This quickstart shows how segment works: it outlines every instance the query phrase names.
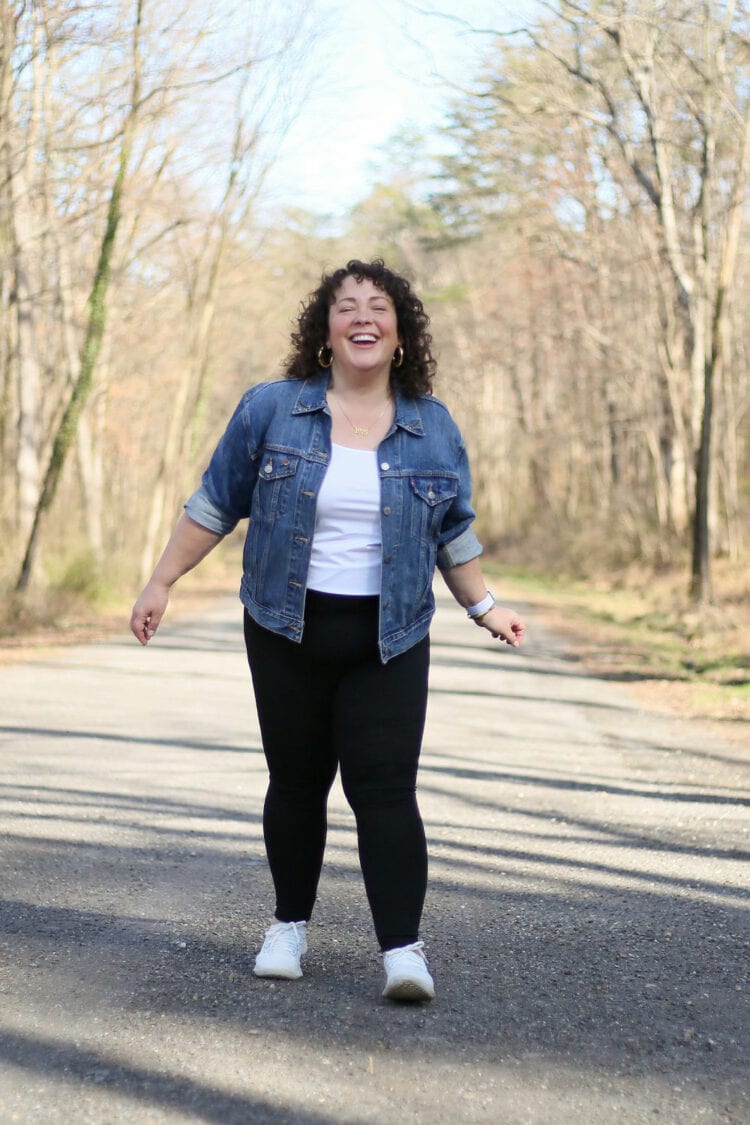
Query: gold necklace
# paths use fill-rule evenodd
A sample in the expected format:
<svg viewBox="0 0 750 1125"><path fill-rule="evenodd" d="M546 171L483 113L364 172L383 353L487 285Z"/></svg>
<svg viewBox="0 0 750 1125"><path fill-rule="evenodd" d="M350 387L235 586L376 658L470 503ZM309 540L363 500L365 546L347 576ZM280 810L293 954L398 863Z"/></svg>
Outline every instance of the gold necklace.
<svg viewBox="0 0 750 1125"><path fill-rule="evenodd" d="M385 406L373 421L370 426L366 428L362 426L355 425L349 417L342 404L335 395L333 396L337 405L350 427L357 436L366 437L369 435L370 431L385 414L390 407L391 403L390 397L386 402Z"/></svg>

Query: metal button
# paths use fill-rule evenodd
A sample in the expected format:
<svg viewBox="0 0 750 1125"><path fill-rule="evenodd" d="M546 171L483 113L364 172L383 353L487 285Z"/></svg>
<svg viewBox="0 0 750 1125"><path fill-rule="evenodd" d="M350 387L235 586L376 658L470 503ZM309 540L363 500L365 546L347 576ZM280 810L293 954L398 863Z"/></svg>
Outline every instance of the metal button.
<svg viewBox="0 0 750 1125"><path fill-rule="evenodd" d="M383 508L383 514L386 515L390 515L392 511L392 509L391 508L387 506Z"/></svg>
<svg viewBox="0 0 750 1125"><path fill-rule="evenodd" d="M265 466L264 469L264 473L268 473L272 472L273 468L273 466L272 462L268 462Z"/></svg>
<svg viewBox="0 0 750 1125"><path fill-rule="evenodd" d="M382 471L388 471L390 468L390 464L386 461L385 461L381 463L380 467Z"/></svg>

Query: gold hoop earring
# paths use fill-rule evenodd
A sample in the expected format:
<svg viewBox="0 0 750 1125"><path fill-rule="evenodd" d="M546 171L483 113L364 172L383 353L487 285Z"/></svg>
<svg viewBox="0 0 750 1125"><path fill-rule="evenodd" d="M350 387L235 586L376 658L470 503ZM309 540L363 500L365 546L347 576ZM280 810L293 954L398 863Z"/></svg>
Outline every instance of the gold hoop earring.
<svg viewBox="0 0 750 1125"><path fill-rule="evenodd" d="M393 367L399 368L402 366L404 358L404 350L402 346L398 345L394 352L393 359Z"/></svg>
<svg viewBox="0 0 750 1125"><path fill-rule="evenodd" d="M332 365L333 359L333 354L332 350L329 346L324 344L318 349L317 358L318 362L321 368L327 369ZM324 353L328 353L327 356L324 362Z"/></svg>

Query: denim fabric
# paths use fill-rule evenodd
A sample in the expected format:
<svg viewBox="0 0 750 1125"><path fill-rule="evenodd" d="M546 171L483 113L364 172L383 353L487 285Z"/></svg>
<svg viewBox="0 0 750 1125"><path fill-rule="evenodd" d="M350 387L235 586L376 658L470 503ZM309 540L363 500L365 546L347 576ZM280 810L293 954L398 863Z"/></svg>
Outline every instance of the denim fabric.
<svg viewBox="0 0 750 1125"><path fill-rule="evenodd" d="M246 392L233 415L197 490L184 507L194 521L220 534L228 534L242 518L250 518L244 551L240 598L254 621L299 643L303 632L306 583L314 531L317 495L328 465L331 448L331 419L325 398L329 375L326 370L301 382L288 380L259 384ZM383 557L379 631L380 659L385 663L426 636L434 610L432 583L435 565L445 570L478 556L483 550L470 527L473 520L469 466L461 434L444 404L428 394L412 400L397 395L394 423L378 449Z"/></svg>

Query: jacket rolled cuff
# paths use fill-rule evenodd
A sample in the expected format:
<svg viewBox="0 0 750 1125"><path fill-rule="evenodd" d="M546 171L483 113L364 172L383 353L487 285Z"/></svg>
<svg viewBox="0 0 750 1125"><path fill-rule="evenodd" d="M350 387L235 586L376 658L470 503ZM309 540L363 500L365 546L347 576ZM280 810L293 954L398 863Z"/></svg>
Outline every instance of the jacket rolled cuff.
<svg viewBox="0 0 750 1125"><path fill-rule="evenodd" d="M210 498L204 486L200 486L188 500L184 506L185 513L195 522L209 530L218 534L227 535L236 527L238 520L232 518L218 508Z"/></svg>
<svg viewBox="0 0 750 1125"><path fill-rule="evenodd" d="M439 548L437 556L437 566L441 571L448 570L458 565L468 562L482 554L483 548L471 528L468 528L451 541Z"/></svg>

